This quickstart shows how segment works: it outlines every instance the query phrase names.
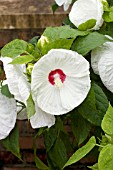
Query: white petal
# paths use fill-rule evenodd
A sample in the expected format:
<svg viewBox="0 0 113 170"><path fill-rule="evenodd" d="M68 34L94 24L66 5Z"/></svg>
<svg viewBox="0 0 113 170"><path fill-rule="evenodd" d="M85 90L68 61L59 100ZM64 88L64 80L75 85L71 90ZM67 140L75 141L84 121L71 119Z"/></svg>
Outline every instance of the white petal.
<svg viewBox="0 0 113 170"><path fill-rule="evenodd" d="M58 49L52 49L54 50L50 50L49 53L42 57L34 66L32 73L31 89L33 98L36 103L37 101L38 106L44 111L47 113L51 114L56 115L64 114L75 108L78 104L73 104L73 106L69 108L65 107L64 108L64 104L62 105L61 97L60 92L61 89L56 86L51 84L48 79L48 76L51 71L57 69L61 69L67 77L74 77L76 80L81 79L82 82L83 80L86 85L87 83L88 88L84 87L85 90L86 88L85 97L88 92L90 87L89 67L89 64L85 58L77 53L70 50ZM73 88L70 95L73 97L73 90L75 90L75 88ZM81 94L83 92L80 92L80 96ZM78 93L75 95L79 95ZM64 87L63 85L62 89ZM67 90L67 85L66 88Z"/></svg>
<svg viewBox="0 0 113 170"><path fill-rule="evenodd" d="M103 16L103 6L101 2L99 1L101 0L87 0L87 4L85 0L77 0L73 5L71 10L69 14L70 21L77 27L83 23L84 23L89 20L91 19L95 19L96 21L96 25L91 29L95 29L96 30L100 28L100 27L103 23L102 14Z"/></svg>
<svg viewBox="0 0 113 170"><path fill-rule="evenodd" d="M101 58L106 56L109 52L110 51L113 49L113 43L111 42L105 42L102 46L98 47L93 50L92 49L91 56L91 65L95 74L99 75L98 64ZM108 38L111 39L111 37Z"/></svg>
<svg viewBox="0 0 113 170"><path fill-rule="evenodd" d="M107 54L106 52L106 55L103 56L105 57L101 57L101 58L98 64L98 68L100 77L103 83L106 87L106 88L112 92L113 94L113 48L111 49L109 49Z"/></svg>
<svg viewBox="0 0 113 170"><path fill-rule="evenodd" d="M37 105L38 104L35 105L36 111L35 115L33 115L30 119L30 121L32 128L38 128L48 126L49 129L52 125L56 124L55 123L55 117L52 115L46 113L40 109Z"/></svg>
<svg viewBox="0 0 113 170"><path fill-rule="evenodd" d="M28 97L30 92L29 93L30 89L29 84L28 85L27 79L24 74L23 72L25 69L25 65L17 65L9 64L12 60L11 58L5 57L3 58L2 58L4 66L4 68L7 80L8 85L10 92L14 95L16 100L20 101L26 104L26 101Z"/></svg>
<svg viewBox="0 0 113 170"><path fill-rule="evenodd" d="M96 25L92 28L95 30L99 30L102 25L104 21L102 17L104 12L103 5L101 1L102 0L96 0L97 6L97 14L96 21L97 19Z"/></svg>
<svg viewBox="0 0 113 170"><path fill-rule="evenodd" d="M87 72L85 72L87 73L82 76L78 77L67 77L65 82L64 83L64 87L61 88L60 93L61 98L62 106L69 111L70 111L74 108L81 104L83 102L87 95L89 91L90 87L90 80L88 75Z"/></svg>
<svg viewBox="0 0 113 170"><path fill-rule="evenodd" d="M69 7L72 2L72 0L66 0L64 4L64 11L68 10Z"/></svg>
<svg viewBox="0 0 113 170"><path fill-rule="evenodd" d="M9 89L11 93L16 97L14 98L20 101L22 101L22 99L19 93L18 86L18 80L20 76L21 73L17 66L11 64L7 64L9 63L13 60L12 59L7 57L4 57L3 60L4 68L8 84Z"/></svg>
<svg viewBox="0 0 113 170"><path fill-rule="evenodd" d="M0 140L6 138L14 127L15 125L17 113L16 107L16 103L15 100L10 98L6 97L0 93L0 128L1 126L0 131Z"/></svg>
<svg viewBox="0 0 113 170"><path fill-rule="evenodd" d="M104 47L100 46L102 47L97 47L96 49L92 50L91 55L91 65L95 74L99 75L98 66L98 65L100 58L104 55L104 51L106 50L103 50L107 47L103 46Z"/></svg>
<svg viewBox="0 0 113 170"><path fill-rule="evenodd" d="M67 113L69 111L67 110L66 109L62 107L61 103L60 92L58 88L53 86L49 83L46 83L42 85L39 90L37 96L37 102L39 107L44 111L53 115L59 115L65 113L63 112Z"/></svg>
<svg viewBox="0 0 113 170"><path fill-rule="evenodd" d="M64 10L66 11L69 7L69 6L72 2L72 0L55 0L56 4L59 6L65 5L64 6Z"/></svg>
<svg viewBox="0 0 113 170"><path fill-rule="evenodd" d="M30 85L27 81L26 77L22 75L22 77L21 75L18 81L18 86L19 92L21 96L23 104L24 102L26 106L27 105L26 102L30 94Z"/></svg>
<svg viewBox="0 0 113 170"><path fill-rule="evenodd" d="M59 62L60 67L64 72L67 76L75 77L80 76L81 73L81 76L85 74L84 73L88 75L89 75L89 64L85 58L81 55L76 52L70 50L66 52L65 50L62 50L62 55L64 55L65 56L66 54L66 57L62 57L60 60L60 64Z"/></svg>
<svg viewBox="0 0 113 170"><path fill-rule="evenodd" d="M67 0L55 0L55 2L59 5L57 6L62 6L65 2Z"/></svg>

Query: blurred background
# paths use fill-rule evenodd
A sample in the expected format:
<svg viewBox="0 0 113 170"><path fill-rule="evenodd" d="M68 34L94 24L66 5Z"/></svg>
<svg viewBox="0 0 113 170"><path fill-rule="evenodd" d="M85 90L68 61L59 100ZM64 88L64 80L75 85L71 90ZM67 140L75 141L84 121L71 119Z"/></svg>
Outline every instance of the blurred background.
<svg viewBox="0 0 113 170"><path fill-rule="evenodd" d="M9 0L0 0L0 47L1 47L13 39L17 38L21 39L28 40L34 36L39 35L42 33L43 29L47 27L48 26L57 26L61 25L62 22L66 15L66 12L63 11L62 7L61 7L56 11L54 15L53 14L51 7L52 4L54 4L54 0Z"/></svg>

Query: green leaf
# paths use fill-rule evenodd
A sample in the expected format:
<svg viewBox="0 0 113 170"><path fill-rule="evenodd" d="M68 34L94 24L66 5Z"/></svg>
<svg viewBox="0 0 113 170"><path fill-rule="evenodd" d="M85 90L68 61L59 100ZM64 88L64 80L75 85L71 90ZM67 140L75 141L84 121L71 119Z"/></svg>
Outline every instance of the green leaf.
<svg viewBox="0 0 113 170"><path fill-rule="evenodd" d="M59 169L49 157L47 152L47 162L50 169L51 170L59 170Z"/></svg>
<svg viewBox="0 0 113 170"><path fill-rule="evenodd" d="M2 48L1 53L2 57L7 57L14 58L21 54L26 53L27 44L28 43L22 40L16 39L12 41L7 44Z"/></svg>
<svg viewBox="0 0 113 170"><path fill-rule="evenodd" d="M113 22L113 11L109 12L105 12L103 16L103 19L107 22Z"/></svg>
<svg viewBox="0 0 113 170"><path fill-rule="evenodd" d="M104 21L109 22L113 22L113 8L112 6L109 10L109 11L104 12L103 17Z"/></svg>
<svg viewBox="0 0 113 170"><path fill-rule="evenodd" d="M100 144L100 145L104 147L105 146L108 144L113 144L113 137L107 134L103 135L102 135L101 139L102 137ZM102 147L100 147L99 150L100 152L102 149Z"/></svg>
<svg viewBox="0 0 113 170"><path fill-rule="evenodd" d="M104 11L109 11L109 5L107 1L108 0L101 0L101 3L102 1Z"/></svg>
<svg viewBox="0 0 113 170"><path fill-rule="evenodd" d="M95 93L96 105L97 110L102 114L100 115L103 115L104 116L109 106L109 102L105 94L101 88L100 86L99 86L95 83L93 83L92 86Z"/></svg>
<svg viewBox="0 0 113 170"><path fill-rule="evenodd" d="M44 44L41 48L41 54L44 55L47 53L49 52L47 51L50 51L52 49L61 49L59 48L64 49L70 49L72 44L74 40L75 39L58 39L60 40L56 40L47 44Z"/></svg>
<svg viewBox="0 0 113 170"><path fill-rule="evenodd" d="M91 128L91 124L85 119L76 111L74 111L76 112L71 114L72 129L74 135L76 140L77 140L78 145L80 145L87 137L89 133Z"/></svg>
<svg viewBox="0 0 113 170"><path fill-rule="evenodd" d="M111 0L107 0L110 5L113 5L113 1Z"/></svg>
<svg viewBox="0 0 113 170"><path fill-rule="evenodd" d="M113 135L113 109L111 105L109 105L109 107L102 121L102 122L101 126L104 132L110 135Z"/></svg>
<svg viewBox="0 0 113 170"><path fill-rule="evenodd" d="M64 166L63 169L68 166L72 164L77 162L85 156L93 149L96 144L96 140L94 136L92 137L91 137L87 143L85 143L87 144L77 150L69 159Z"/></svg>
<svg viewBox="0 0 113 170"><path fill-rule="evenodd" d="M52 10L54 14L55 12L58 8L59 7L55 2L52 6Z"/></svg>
<svg viewBox="0 0 113 170"><path fill-rule="evenodd" d="M19 134L17 124L15 127L11 132L8 137L2 140L2 145L3 143L4 147L6 147L7 150L11 152L17 157L20 159L21 159L20 151L19 144Z"/></svg>
<svg viewBox="0 0 113 170"><path fill-rule="evenodd" d="M73 147L71 143L70 137L68 133L61 131L60 130L60 135L59 133L60 138L63 142L65 146L67 153L71 153L69 152L73 151Z"/></svg>
<svg viewBox="0 0 113 170"><path fill-rule="evenodd" d="M36 138L34 138L34 146L33 144L34 148L34 155L35 159L36 167L41 170L50 170L49 167L44 164L37 156L36 151L37 153L36 144ZM39 136L41 134L38 133L37 135Z"/></svg>
<svg viewBox="0 0 113 170"><path fill-rule="evenodd" d="M59 48L70 49L71 46L74 40L77 36L83 36L88 34L88 32L86 31L80 31L76 29L71 28L68 26L62 26L60 27L49 27L45 30L43 34L39 40L37 44L38 49L40 49L40 50L42 54L42 55L46 54L49 50L55 48Z"/></svg>
<svg viewBox="0 0 113 170"><path fill-rule="evenodd" d="M44 140L46 148L47 153L54 145L57 138L57 130L53 127L49 128L51 129L47 129L49 130L45 132L44 135Z"/></svg>
<svg viewBox="0 0 113 170"><path fill-rule="evenodd" d="M60 117L61 116L57 116L56 119L55 124L55 128L59 134L61 132L59 131L65 132L64 126L63 123L64 123Z"/></svg>
<svg viewBox="0 0 113 170"><path fill-rule="evenodd" d="M42 57L38 48L37 47L32 51L31 55L34 57L35 61L37 61Z"/></svg>
<svg viewBox="0 0 113 170"><path fill-rule="evenodd" d="M109 36L113 37L113 22L110 22L106 24L105 23L104 27L100 29L100 32L105 35L109 35Z"/></svg>
<svg viewBox="0 0 113 170"><path fill-rule="evenodd" d="M50 170L49 167L47 167L35 154L35 159L36 167L41 170Z"/></svg>
<svg viewBox="0 0 113 170"><path fill-rule="evenodd" d="M32 43L28 43L26 51L31 54L32 52L35 48L35 47ZM33 40L29 41L32 42L32 41Z"/></svg>
<svg viewBox="0 0 113 170"><path fill-rule="evenodd" d="M44 136L44 140L46 148L47 155L47 159L50 167L53 167L57 169L59 167L61 169L67 160L67 155L65 145L62 139L60 138L61 132L64 132L62 125L62 122L60 118L58 117L56 121L56 124L50 128L45 131Z"/></svg>
<svg viewBox="0 0 113 170"><path fill-rule="evenodd" d="M34 61L35 60L36 61L40 59L41 57L40 51L37 47L37 42L39 38L37 35L36 37L33 37L29 42L31 43L28 43L26 51L28 52L28 56L30 56L30 59L32 57ZM29 60L29 62L30 62L30 61ZM31 61L32 61L32 60L31 60Z"/></svg>
<svg viewBox="0 0 113 170"><path fill-rule="evenodd" d="M27 111L28 119L31 119L29 118L35 114L35 106L34 102L32 98L32 97L31 93L29 97L27 100Z"/></svg>
<svg viewBox="0 0 113 170"><path fill-rule="evenodd" d="M79 106L78 107L78 111L83 117L84 118L86 119L91 123L97 126L101 126L101 122L103 118L104 115L97 109L98 101L98 99L96 102L96 96L95 91L93 86L92 86L88 95L84 102ZM100 92L99 94L101 94Z"/></svg>
<svg viewBox="0 0 113 170"><path fill-rule="evenodd" d="M33 37L32 39L30 39L29 43L30 43L35 46L36 46L37 42L38 42L39 36L37 36Z"/></svg>
<svg viewBox="0 0 113 170"><path fill-rule="evenodd" d="M94 164L93 166L89 166L87 167L93 170L99 170L98 167L98 163Z"/></svg>
<svg viewBox="0 0 113 170"><path fill-rule="evenodd" d="M84 36L88 34L90 32L85 31L81 31L77 29L74 29L69 26L62 26L60 27L50 27L46 28L41 38L43 38L43 36L47 38L48 41L54 41L59 39L63 39L76 38L78 36Z"/></svg>
<svg viewBox="0 0 113 170"><path fill-rule="evenodd" d="M32 61L34 58L33 56L29 54L30 55L24 55L14 58L12 62L9 63L11 64L26 64Z"/></svg>
<svg viewBox="0 0 113 170"><path fill-rule="evenodd" d="M5 96L9 98L13 98L14 97L10 92L8 86L9 85L5 85L1 87L1 93Z"/></svg>
<svg viewBox="0 0 113 170"><path fill-rule="evenodd" d="M65 146L62 140L58 137L54 145L50 150L48 153L49 157L52 161L55 165L56 163L56 166L60 168L61 170L62 168L66 162L67 160L67 155Z"/></svg>
<svg viewBox="0 0 113 170"><path fill-rule="evenodd" d="M94 27L96 23L96 20L95 19L91 19L87 21L86 22L79 25L78 29L82 31L84 31L90 29Z"/></svg>
<svg viewBox="0 0 113 170"><path fill-rule="evenodd" d="M77 51L78 53L83 55L83 56L85 55L89 53L87 52L89 52L99 46L100 46L107 41L111 41L103 35L97 32L91 32L91 33L87 35L84 37L79 37L74 43L72 47L73 52L74 51Z"/></svg>
<svg viewBox="0 0 113 170"><path fill-rule="evenodd" d="M36 167L41 170L50 170L48 166L47 166L37 157L36 152L36 146L34 149L34 155L35 159Z"/></svg>
<svg viewBox="0 0 113 170"><path fill-rule="evenodd" d="M101 151L99 155L98 162L98 166L99 170L113 170L113 145L111 144L109 144L105 146Z"/></svg>

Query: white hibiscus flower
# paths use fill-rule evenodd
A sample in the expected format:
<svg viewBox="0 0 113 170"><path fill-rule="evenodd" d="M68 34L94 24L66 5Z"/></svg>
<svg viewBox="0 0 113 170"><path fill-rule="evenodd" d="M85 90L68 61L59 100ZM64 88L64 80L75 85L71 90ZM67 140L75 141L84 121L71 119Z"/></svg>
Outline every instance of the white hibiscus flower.
<svg viewBox="0 0 113 170"><path fill-rule="evenodd" d="M113 42L105 42L103 46L99 47L92 51L91 60L92 67L95 73L97 73L100 77L103 83L106 87L106 88L112 92L113 92Z"/></svg>
<svg viewBox="0 0 113 170"><path fill-rule="evenodd" d="M112 92L113 94L113 42L112 45L112 50L109 51L107 55L104 56L106 57L101 57L101 58L98 64L99 74L101 79L103 83L106 87L106 88Z"/></svg>
<svg viewBox="0 0 113 170"><path fill-rule="evenodd" d="M67 10L68 10L69 7L72 2L72 0L55 0L55 2L59 5L57 6L62 6L63 4L65 12Z"/></svg>
<svg viewBox="0 0 113 170"><path fill-rule="evenodd" d="M0 131L0 140L6 138L14 127L15 125L17 113L16 107L16 103L15 99L11 98L9 98L0 93L0 128L1 126Z"/></svg>
<svg viewBox="0 0 113 170"><path fill-rule="evenodd" d="M49 113L45 115L59 115L64 114L70 111L76 107L81 104L86 97L89 91L90 87L89 66L89 64L85 58L74 51L62 49L53 49L49 51L49 53L42 57L34 66L32 73L31 89L33 98L35 102L41 110L46 111L44 112Z"/></svg>
<svg viewBox="0 0 113 170"><path fill-rule="evenodd" d="M92 19L96 21L95 25L91 28L89 27L90 28L88 29L97 30L102 26L103 22L102 16L103 14L103 6L101 0L87 0L87 2L84 0L77 0L73 5L71 10L69 14L69 18L72 23L73 23L78 29L80 25L87 22L87 21L92 20Z"/></svg>
<svg viewBox="0 0 113 170"><path fill-rule="evenodd" d="M92 49L91 56L91 65L95 74L99 75L98 64L102 56L105 56L107 52L107 49L109 49L109 41L108 43L104 43L102 46L98 47L93 50Z"/></svg>
<svg viewBox="0 0 113 170"><path fill-rule="evenodd" d="M30 86L28 82L26 77L23 72L25 71L25 65L17 65L9 64L12 60L11 58L5 57L0 59L3 61L5 73L6 74L7 82L10 92L14 95L15 99L19 101L24 103L27 107L27 103L26 102L30 94ZM30 121L33 128L38 128L46 126L50 127L51 126L55 124L55 117L52 115L48 116L45 112L38 108L37 103L36 106L36 112L34 116L33 115ZM17 119L21 120L26 119L27 119L27 110L25 109L18 114ZM20 106L21 107L17 107L17 111L20 111L22 107Z"/></svg>
<svg viewBox="0 0 113 170"><path fill-rule="evenodd" d="M104 44L98 47L91 51L91 65L95 74L99 75L98 64L101 58L101 57L105 57L107 54L108 56L108 52L109 54L111 50L112 52L113 47L113 43L111 42L105 42ZM113 40L113 38L107 35L104 36L106 37L110 40Z"/></svg>

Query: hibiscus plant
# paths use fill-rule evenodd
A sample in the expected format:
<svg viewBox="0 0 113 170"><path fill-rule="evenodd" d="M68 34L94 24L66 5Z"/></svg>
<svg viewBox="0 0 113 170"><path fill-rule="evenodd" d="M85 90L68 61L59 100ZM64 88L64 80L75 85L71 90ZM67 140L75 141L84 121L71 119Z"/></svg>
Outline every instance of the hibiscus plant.
<svg viewBox="0 0 113 170"><path fill-rule="evenodd" d="M58 27L50 27L46 28L40 37L35 37L28 42L18 39L13 40L7 44L1 49L0 66L0 140L3 145L16 156L22 160L19 145L19 135L17 123L16 123L18 119L22 121L28 119L30 126L34 129L34 152L36 167L41 170L62 170L79 161L86 156L94 155L97 163L93 165L89 164L88 168L95 170L113 170L113 4L112 0L56 0L55 3L52 7L54 13L59 6L64 6L64 10L69 10L69 14L63 23L63 25ZM45 164L37 157L35 144L37 139L40 135L43 135L47 159ZM65 129L68 124L68 130Z"/></svg>

